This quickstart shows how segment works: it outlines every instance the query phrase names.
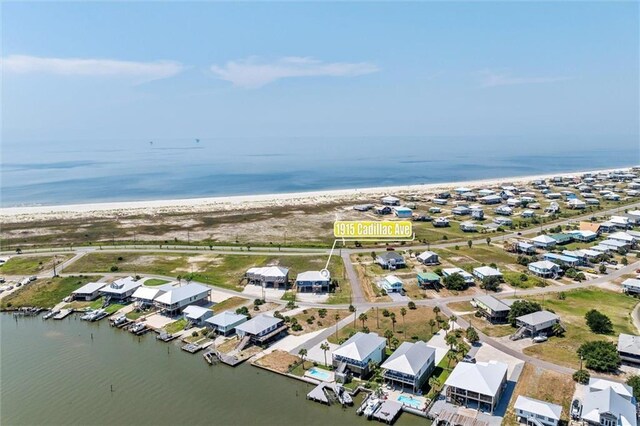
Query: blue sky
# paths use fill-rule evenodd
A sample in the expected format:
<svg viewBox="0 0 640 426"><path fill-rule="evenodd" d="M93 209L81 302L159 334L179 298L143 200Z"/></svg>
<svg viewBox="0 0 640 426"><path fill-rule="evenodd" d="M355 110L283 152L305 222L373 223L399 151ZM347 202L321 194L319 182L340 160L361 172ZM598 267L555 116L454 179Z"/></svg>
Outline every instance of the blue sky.
<svg viewBox="0 0 640 426"><path fill-rule="evenodd" d="M132 3L126 2L4 3L2 7L3 115L2 139L9 144L31 139L41 141L175 138L312 136L316 137L493 136L523 135L539 142L571 134L573 140L605 145L622 134L626 143L638 143L639 109L638 3L634 2L412 3Z"/></svg>

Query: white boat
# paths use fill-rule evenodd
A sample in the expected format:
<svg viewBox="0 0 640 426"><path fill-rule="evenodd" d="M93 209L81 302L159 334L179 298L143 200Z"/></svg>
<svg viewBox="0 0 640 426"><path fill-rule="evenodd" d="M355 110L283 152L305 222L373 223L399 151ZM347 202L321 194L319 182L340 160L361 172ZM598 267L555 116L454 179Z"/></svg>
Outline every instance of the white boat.
<svg viewBox="0 0 640 426"><path fill-rule="evenodd" d="M137 334L142 332L145 330L146 326L144 323L140 322L133 325L129 330L131 332L135 334Z"/></svg>
<svg viewBox="0 0 640 426"><path fill-rule="evenodd" d="M52 310L50 311L44 315L43 316L43 320L46 320L53 317L54 316L60 312L57 310Z"/></svg>
<svg viewBox="0 0 640 426"><path fill-rule="evenodd" d="M364 417L370 418L375 412L381 403L381 401L377 398L371 398L367 403L367 404L363 413Z"/></svg>
<svg viewBox="0 0 640 426"><path fill-rule="evenodd" d="M92 311L81 317L81 319L89 321L96 321L102 318L108 314L102 309L98 309L93 311Z"/></svg>
<svg viewBox="0 0 640 426"><path fill-rule="evenodd" d="M112 325L117 327L125 323L127 320L126 316L123 315L116 318L112 321Z"/></svg>

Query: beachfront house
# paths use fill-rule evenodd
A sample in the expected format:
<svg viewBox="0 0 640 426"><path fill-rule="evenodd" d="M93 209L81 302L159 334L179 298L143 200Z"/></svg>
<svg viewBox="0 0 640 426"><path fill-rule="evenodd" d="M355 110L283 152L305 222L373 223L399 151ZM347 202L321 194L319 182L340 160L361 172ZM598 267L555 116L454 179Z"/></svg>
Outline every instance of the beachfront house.
<svg viewBox="0 0 640 426"><path fill-rule="evenodd" d="M470 221L460 222L460 229L464 232L476 232L477 230L477 225L474 223Z"/></svg>
<svg viewBox="0 0 640 426"><path fill-rule="evenodd" d="M490 295L485 295L481 296L475 296L470 303L491 323L507 323L507 318L511 308L507 301L500 300Z"/></svg>
<svg viewBox="0 0 640 426"><path fill-rule="evenodd" d="M446 401L450 403L463 406L492 414L495 410L506 387L508 365L496 361L472 363L462 362L458 363L447 379L444 385L444 392L446 396Z"/></svg>
<svg viewBox="0 0 640 426"><path fill-rule="evenodd" d="M633 335L622 333L620 333L618 337L618 343L617 347L619 355L622 361L628 363L636 365L640 365L640 336Z"/></svg>
<svg viewBox="0 0 640 426"><path fill-rule="evenodd" d="M153 287L149 287L141 286L137 288L131 297L136 307L140 308L144 308L148 307L153 306L155 299L159 296L165 293L169 290L173 288L171 284L161 286Z"/></svg>
<svg viewBox="0 0 640 426"><path fill-rule="evenodd" d="M199 306L195 305L190 305L183 309L183 317L191 324L198 327L201 327L205 325L205 321L213 316L213 310Z"/></svg>
<svg viewBox="0 0 640 426"><path fill-rule="evenodd" d="M624 293L633 295L640 294L640 279L634 278L628 278L622 282L622 288Z"/></svg>
<svg viewBox="0 0 640 426"><path fill-rule="evenodd" d="M141 282L137 281L135 278L130 276L130 277L121 278L100 289L99 294L105 298L105 303L127 303L137 288L141 286Z"/></svg>
<svg viewBox="0 0 640 426"><path fill-rule="evenodd" d="M238 314L231 311L225 311L208 318L205 322L207 326L213 329L216 333L224 336L228 336L235 333L235 328L249 319L246 315Z"/></svg>
<svg viewBox="0 0 640 426"><path fill-rule="evenodd" d="M637 420L635 400L632 393L632 388L626 384L614 382L608 380L591 378L589 382L588 388L582 402L582 408L580 419L584 424L592 426L637 426Z"/></svg>
<svg viewBox="0 0 640 426"><path fill-rule="evenodd" d="M469 215L471 211L469 207L465 206L456 206L458 207L454 207L451 211L453 215L461 216L468 215Z"/></svg>
<svg viewBox="0 0 640 426"><path fill-rule="evenodd" d="M190 283L180 287L175 287L154 299L154 305L168 315L174 315L180 313L189 305L204 304L208 302L211 294L211 288L200 284Z"/></svg>
<svg viewBox="0 0 640 426"><path fill-rule="evenodd" d="M410 208L403 206L396 206L398 207L393 207L392 210L395 216L399 218L411 218L413 213L413 212Z"/></svg>
<svg viewBox="0 0 640 426"><path fill-rule="evenodd" d="M454 274L458 274L462 276L465 281L466 285L472 285L475 283L473 275L467 272L460 268L456 267L452 268L446 268L442 270L444 277L447 277Z"/></svg>
<svg viewBox="0 0 640 426"><path fill-rule="evenodd" d="M560 319L559 316L552 312L543 310L524 315L516 318L516 327L519 329L511 336L513 340L528 336L534 337L538 335L547 333L552 335L551 330L554 325L560 323Z"/></svg>
<svg viewBox="0 0 640 426"><path fill-rule="evenodd" d="M408 342L403 342L381 366L383 373L383 377L386 383L393 386L399 386L403 389L407 387L414 393L421 389L435 367L435 349L429 346L424 341L418 341L414 343Z"/></svg>
<svg viewBox="0 0 640 426"><path fill-rule="evenodd" d="M545 249L547 249L555 246L557 242L555 239L549 236L545 235L540 235L531 239L532 244L537 247Z"/></svg>
<svg viewBox="0 0 640 426"><path fill-rule="evenodd" d="M560 233L553 233L555 234L550 234L549 237L553 238L556 242L557 245L565 245L570 243L574 240L570 234Z"/></svg>
<svg viewBox="0 0 640 426"><path fill-rule="evenodd" d="M358 332L333 351L332 356L332 364L335 370L337 379L344 381L349 373L365 379L371 371L372 367L379 365L384 358L386 343L386 339L374 333L368 333Z"/></svg>
<svg viewBox="0 0 640 426"><path fill-rule="evenodd" d="M289 269L281 266L267 266L265 267L254 267L247 270L246 276L248 283L265 287L282 288L287 288L289 281Z"/></svg>
<svg viewBox="0 0 640 426"><path fill-rule="evenodd" d="M473 269L473 275L480 280L484 280L486 278L496 278L502 280L503 277L501 272L497 269L487 266L482 266Z"/></svg>
<svg viewBox="0 0 640 426"><path fill-rule="evenodd" d="M515 413L518 421L522 424L540 426L557 426L560 420L562 412L562 407L559 405L519 395L514 405Z"/></svg>
<svg viewBox="0 0 640 426"><path fill-rule="evenodd" d="M419 262L425 265L436 265L440 263L438 254L435 253L431 251L425 251L416 257L416 258Z"/></svg>
<svg viewBox="0 0 640 426"><path fill-rule="evenodd" d="M430 286L437 289L440 284L440 276L433 272L422 272L417 274L417 283L420 288L426 288Z"/></svg>
<svg viewBox="0 0 640 426"><path fill-rule="evenodd" d="M478 200L480 203L488 205L499 204L502 202L502 198L495 194L491 194L493 195L489 195L479 198Z"/></svg>
<svg viewBox="0 0 640 426"><path fill-rule="evenodd" d="M108 283L100 282L90 282L77 289L72 292L72 296L74 300L85 301L91 301L97 299L100 295L100 290Z"/></svg>
<svg viewBox="0 0 640 426"><path fill-rule="evenodd" d="M580 260L576 258L561 254L553 253L546 253L542 256L545 261L549 261L555 263L559 265L565 265L570 267L574 267L579 266Z"/></svg>
<svg viewBox="0 0 640 426"><path fill-rule="evenodd" d="M396 197L392 196L386 196L381 199L381 203L384 205L389 206L399 206L400 204L400 199Z"/></svg>
<svg viewBox="0 0 640 426"><path fill-rule="evenodd" d="M383 290L388 293L397 293L403 291L403 283L401 279L394 275L389 275L378 281L378 286Z"/></svg>
<svg viewBox="0 0 640 426"><path fill-rule="evenodd" d="M295 282L298 292L311 292L318 293L329 292L330 288L330 274L326 272L326 275L319 271L308 271L298 274Z"/></svg>
<svg viewBox="0 0 640 426"><path fill-rule="evenodd" d="M276 339L284 334L288 328L283 319L264 314L261 314L253 318L236 326L235 329L239 337L246 342L250 342L259 345L264 345ZM247 343L239 345L243 346Z"/></svg>
<svg viewBox="0 0 640 426"><path fill-rule="evenodd" d="M388 251L376 255L376 261L383 269L396 270L394 269L404 268L406 265L405 261L402 255L394 251Z"/></svg>

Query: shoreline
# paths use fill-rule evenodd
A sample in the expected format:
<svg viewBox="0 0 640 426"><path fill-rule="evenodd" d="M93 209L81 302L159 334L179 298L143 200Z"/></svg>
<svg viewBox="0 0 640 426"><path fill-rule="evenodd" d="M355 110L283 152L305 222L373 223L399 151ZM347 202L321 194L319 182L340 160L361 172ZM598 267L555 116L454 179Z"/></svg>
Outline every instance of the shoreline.
<svg viewBox="0 0 640 426"><path fill-rule="evenodd" d="M0 208L0 218L21 222L42 219L96 217L142 214L182 213L214 212L235 209L248 210L260 208L337 203L354 201L394 194L406 194L418 192L430 193L449 190L462 186L477 189L503 184L521 185L539 179L549 179L556 176L574 177L587 173L605 173L621 170L627 170L635 166L617 168L550 173L534 175L505 177L441 183L404 185L348 189L342 189L287 193L248 195L236 195L194 198L110 202L69 204L65 205L49 205L21 206Z"/></svg>

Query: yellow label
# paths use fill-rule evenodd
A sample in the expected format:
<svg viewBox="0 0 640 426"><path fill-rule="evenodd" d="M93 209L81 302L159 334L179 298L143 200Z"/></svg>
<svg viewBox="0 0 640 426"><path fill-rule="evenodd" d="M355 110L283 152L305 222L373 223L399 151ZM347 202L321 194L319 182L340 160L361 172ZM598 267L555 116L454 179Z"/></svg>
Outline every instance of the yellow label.
<svg viewBox="0 0 640 426"><path fill-rule="evenodd" d="M334 236L337 238L352 238L373 239L377 238L386 239L407 239L412 238L413 234L412 229L412 223L409 221L336 221L334 224Z"/></svg>

